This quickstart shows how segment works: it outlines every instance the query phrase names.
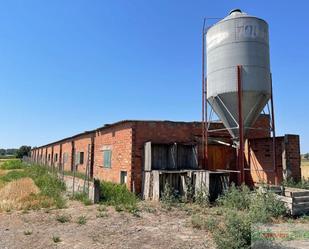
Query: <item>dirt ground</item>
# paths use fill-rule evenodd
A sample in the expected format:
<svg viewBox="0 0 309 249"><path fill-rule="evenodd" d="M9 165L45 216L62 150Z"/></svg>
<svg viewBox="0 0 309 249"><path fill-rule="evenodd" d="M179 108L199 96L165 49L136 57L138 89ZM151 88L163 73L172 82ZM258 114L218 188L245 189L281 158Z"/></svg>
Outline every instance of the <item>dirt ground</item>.
<svg viewBox="0 0 309 249"><path fill-rule="evenodd" d="M163 249L174 248L180 249L215 248L212 241L205 231L193 229L190 225L190 217L182 211L171 211L167 212L162 209L152 205L145 208L137 215L125 212L117 212L114 208L110 207L99 217L98 205L85 206L81 203L76 201L69 201L68 208L60 210L42 210L25 212L21 211L12 211L8 213L0 213L0 249L55 248L79 248L83 249L94 248L122 249L129 248L145 248L154 249L158 248ZM71 216L71 221L63 223L56 220L60 215ZM77 221L80 216L86 216L86 224L80 225ZM59 238L60 242L53 242Z"/></svg>

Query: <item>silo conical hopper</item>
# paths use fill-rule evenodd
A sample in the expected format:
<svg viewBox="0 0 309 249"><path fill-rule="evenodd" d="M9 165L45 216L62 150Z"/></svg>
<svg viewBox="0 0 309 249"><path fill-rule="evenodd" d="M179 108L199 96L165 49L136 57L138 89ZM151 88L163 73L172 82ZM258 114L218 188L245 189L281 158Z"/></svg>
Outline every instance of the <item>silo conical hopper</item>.
<svg viewBox="0 0 309 249"><path fill-rule="evenodd" d="M238 114L238 103L237 66L242 65L241 75L242 87L242 112L244 131L244 136L248 132L269 100L271 95L271 81L269 55L269 45L268 24L263 20L259 18L251 16L237 9L230 12L228 16L209 28L206 34L207 74L207 100L230 133L235 140L239 137Z"/></svg>

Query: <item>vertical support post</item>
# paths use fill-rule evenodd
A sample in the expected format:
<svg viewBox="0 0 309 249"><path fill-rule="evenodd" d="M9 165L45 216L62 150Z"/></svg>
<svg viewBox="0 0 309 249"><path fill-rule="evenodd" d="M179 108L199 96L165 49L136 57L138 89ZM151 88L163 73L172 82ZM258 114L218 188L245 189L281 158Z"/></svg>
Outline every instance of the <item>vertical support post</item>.
<svg viewBox="0 0 309 249"><path fill-rule="evenodd" d="M208 122L207 118L208 114L207 107L207 77L205 80L205 169L208 169Z"/></svg>
<svg viewBox="0 0 309 249"><path fill-rule="evenodd" d="M273 93L272 76L273 75L270 75L271 83L271 113L272 131L273 140L272 143L273 155L272 157L274 173L275 173L275 185L279 184L278 183L278 172L277 168L276 151L276 138L275 127L274 110Z"/></svg>
<svg viewBox="0 0 309 249"><path fill-rule="evenodd" d="M73 162L73 180L72 187L73 185L72 193L73 198L75 195L75 186L76 170L76 165L77 163L75 153L76 152L74 147L73 152L74 157Z"/></svg>
<svg viewBox="0 0 309 249"><path fill-rule="evenodd" d="M242 94L242 66L238 64L237 69L237 76L238 96L238 114L239 134L239 139L238 158L238 169L240 172L239 177L239 181L241 184L245 182L244 169L244 134L243 117Z"/></svg>
<svg viewBox="0 0 309 249"><path fill-rule="evenodd" d="M50 160L52 173L54 173L54 146L52 146L51 156Z"/></svg>
<svg viewBox="0 0 309 249"><path fill-rule="evenodd" d="M203 169L205 169L206 163L206 153L205 148L206 150L205 143L205 30L205 18L204 21L202 33L202 152L203 150L202 157L202 165Z"/></svg>
<svg viewBox="0 0 309 249"><path fill-rule="evenodd" d="M59 154L58 159L58 171L61 172L62 168L62 155L63 157L62 153L63 155L62 150L62 144L60 144Z"/></svg>

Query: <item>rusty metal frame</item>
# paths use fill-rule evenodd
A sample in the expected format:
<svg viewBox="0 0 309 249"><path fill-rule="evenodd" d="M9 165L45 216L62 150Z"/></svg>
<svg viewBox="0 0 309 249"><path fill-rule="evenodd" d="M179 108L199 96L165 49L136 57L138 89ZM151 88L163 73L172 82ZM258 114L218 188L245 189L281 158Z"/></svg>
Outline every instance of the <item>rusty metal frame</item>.
<svg viewBox="0 0 309 249"><path fill-rule="evenodd" d="M239 183L241 184L245 182L244 169L244 135L243 116L242 93L242 66L238 64L237 69L237 80L238 100L238 114L239 134L239 143L237 159L238 159L238 169L240 172L239 179Z"/></svg>
<svg viewBox="0 0 309 249"><path fill-rule="evenodd" d="M278 183L278 172L277 168L276 151L276 139L275 124L274 109L273 92L272 76L270 73L271 91L271 97L270 101L271 105L271 122L272 138L273 142L272 140L273 157L272 158L273 162L273 166L275 175L275 185L279 184Z"/></svg>
<svg viewBox="0 0 309 249"><path fill-rule="evenodd" d="M205 74L205 37L206 31L205 33L206 18L204 18L203 26L202 31L202 152L203 150L202 157L202 164L203 169L206 169L207 165L208 152L207 147L208 141L207 128L208 128L206 123L207 121L207 106L206 93ZM206 109L205 107L206 104ZM206 120L205 118L206 115Z"/></svg>

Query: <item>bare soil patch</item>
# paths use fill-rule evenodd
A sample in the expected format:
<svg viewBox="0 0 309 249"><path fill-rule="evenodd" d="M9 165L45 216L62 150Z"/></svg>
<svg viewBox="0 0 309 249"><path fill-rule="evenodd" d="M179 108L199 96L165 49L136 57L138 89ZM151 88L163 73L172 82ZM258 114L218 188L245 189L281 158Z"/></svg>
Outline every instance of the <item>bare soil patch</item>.
<svg viewBox="0 0 309 249"><path fill-rule="evenodd" d="M190 226L190 217L184 211L176 210L167 212L158 206L147 203L147 207L144 208L145 203L141 203L141 211L137 214L133 214L125 212L118 212L111 207L100 209L99 205L85 206L79 202L71 200L68 204L68 208L59 210L42 210L28 212L16 211L8 213L0 213L0 249L23 248L80 248L84 249L91 248L107 248L111 249L138 248L147 248L151 249L158 248L192 249L203 248L215 248L213 242L205 231L195 229ZM69 220L63 223L59 222L59 216L71 217Z"/></svg>

